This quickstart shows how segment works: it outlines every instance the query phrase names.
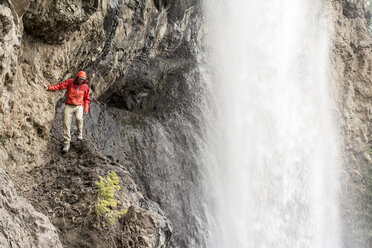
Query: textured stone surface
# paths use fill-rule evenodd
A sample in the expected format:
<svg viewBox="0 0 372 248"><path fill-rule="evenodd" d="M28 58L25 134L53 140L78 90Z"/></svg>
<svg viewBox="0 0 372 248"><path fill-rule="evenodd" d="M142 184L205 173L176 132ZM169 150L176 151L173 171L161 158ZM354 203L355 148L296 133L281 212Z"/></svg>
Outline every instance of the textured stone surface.
<svg viewBox="0 0 372 248"><path fill-rule="evenodd" d="M164 233L163 240L159 240L158 236L159 222L158 217L152 213L144 210L138 207L132 205L129 208L127 213L123 219L122 217L121 225L123 229L123 237L118 239L118 243L123 247L161 247L162 243L168 244L169 240L165 240L170 237L171 230L167 228L163 229Z"/></svg>
<svg viewBox="0 0 372 248"><path fill-rule="evenodd" d="M33 0L30 7L23 19L25 27L25 31L39 38L48 43L62 43L67 39L72 32L79 29L80 24L86 22L93 13L99 9L100 0L83 0L79 1L65 0L49 1L51 0Z"/></svg>
<svg viewBox="0 0 372 248"><path fill-rule="evenodd" d="M170 225L164 214L157 204L148 200L144 197L124 166L102 155L92 141L72 142L71 151L63 156L60 155L60 143L52 143L48 150L49 161L43 165L32 170L28 173L37 183L31 188L23 193L38 210L48 216L53 224L58 229L64 247L136 247L141 248L167 246L172 233ZM95 206L97 199L95 183L99 176L106 177L111 171L115 171L119 179L121 188L115 192L119 210L128 209L128 213L121 219L119 224L103 228L95 228L97 221L95 214ZM130 244L133 241L133 245L121 246L119 244ZM55 125L61 125L57 121ZM59 137L58 133L54 136Z"/></svg>
<svg viewBox="0 0 372 248"><path fill-rule="evenodd" d="M9 114L10 110L9 101L9 95L8 91L14 90L13 82L15 77L18 65L18 54L20 43L20 35L17 17L11 3L0 4L0 25L1 29L0 36L0 94L0 122L3 116Z"/></svg>
<svg viewBox="0 0 372 248"><path fill-rule="evenodd" d="M0 247L17 247L21 248L32 247L37 247L41 248L48 247L53 247L57 248L62 247L59 237L55 228L46 216L34 210L33 206L26 201L23 197L18 196L17 192L9 178L4 171L0 168Z"/></svg>
<svg viewBox="0 0 372 248"><path fill-rule="evenodd" d="M333 15L334 24L333 47L331 58L332 68L331 77L335 84L337 91L338 117L344 162L342 167L341 180L342 184L341 207L343 226L342 238L344 243L344 247L357 248L369 247L371 237L370 233L372 228L371 221L372 208L366 206L366 202L371 201L369 192L372 190L368 173L372 165L371 155L368 151L372 141L372 118L371 114L372 94L372 36L368 30L366 18L370 15L367 11L364 1L333 1L334 10Z"/></svg>

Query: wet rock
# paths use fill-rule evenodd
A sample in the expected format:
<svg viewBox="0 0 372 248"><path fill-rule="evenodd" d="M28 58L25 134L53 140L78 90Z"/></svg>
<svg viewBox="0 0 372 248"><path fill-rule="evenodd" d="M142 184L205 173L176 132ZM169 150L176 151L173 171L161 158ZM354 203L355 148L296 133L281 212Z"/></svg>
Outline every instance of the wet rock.
<svg viewBox="0 0 372 248"><path fill-rule="evenodd" d="M369 235L367 230L371 230L372 226L366 220L364 213L372 213L372 208L366 207L365 202L369 197L365 195L369 191L365 184L361 183L361 179L368 176L367 169L371 166L369 150L372 136L371 132L372 124L370 116L371 96L372 92L370 86L372 75L372 38L368 28L366 17L367 9L365 5L365 1L333 1L333 13L334 27L333 46L331 60L331 75L337 94L336 106L340 133L342 138L343 159L342 174L341 180L343 193L341 198L342 206L343 226L344 226L342 234L344 247L367 247L368 243ZM355 180L355 174L362 175L359 180Z"/></svg>

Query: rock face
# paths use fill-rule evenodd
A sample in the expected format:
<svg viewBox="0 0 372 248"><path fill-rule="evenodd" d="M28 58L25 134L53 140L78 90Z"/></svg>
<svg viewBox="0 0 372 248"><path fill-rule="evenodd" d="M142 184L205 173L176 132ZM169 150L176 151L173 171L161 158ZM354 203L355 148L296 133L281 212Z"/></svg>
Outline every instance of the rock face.
<svg viewBox="0 0 372 248"><path fill-rule="evenodd" d="M3 247L53 247L57 248L62 247L58 234L55 228L46 216L34 210L33 206L26 201L23 197L18 196L17 192L9 178L4 171L0 169L0 226L1 230L0 235L0 246Z"/></svg>
<svg viewBox="0 0 372 248"><path fill-rule="evenodd" d="M13 6L10 2L6 2L0 5L0 25L2 31L0 33L0 85L0 123L1 121L4 127L7 123L5 119L7 115L10 115L11 109L10 102L9 100L11 91L14 91L13 81L16 74L18 63L18 53L20 46L20 38L21 34L19 28L18 22L18 18ZM2 148L0 152L0 157L5 158L9 155ZM5 135L10 135L11 131L7 134L3 128L0 134L1 139Z"/></svg>
<svg viewBox="0 0 372 248"><path fill-rule="evenodd" d="M33 0L29 1L1 1L3 33L0 79L0 158L0 167L6 170L22 194L41 212L47 215L60 233L61 241L65 247L95 247L110 247L119 244L125 247L152 247L167 246L172 232L166 216L173 222L178 231L172 235L174 247L183 247L201 242L199 221L195 219L192 200L199 206L198 198L197 171L196 155L185 150L175 157L171 152L186 147L195 141L193 129L198 126L197 113L190 114L197 103L193 99L198 77L196 67L197 60L195 51L200 43L198 1L105 0L99 1ZM87 142L83 147L88 151L83 151L74 145L75 152L64 158L59 154L61 109L63 93L43 91L43 85L57 83L76 74L80 69L88 72L92 98L102 103L93 104L85 125ZM89 220L83 202L92 202L93 179L111 169L117 172L126 191L119 199L129 212L120 222L113 237L115 244L107 243L97 230L90 230L85 220ZM162 143L156 151L152 149L159 139L172 134L172 143ZM126 169L131 172L140 188L134 191L124 186L134 184ZM146 198L156 200L165 213L153 202ZM174 127L183 132L175 134ZM70 177L62 176L61 171ZM165 156L159 156L166 150ZM144 196L138 196L142 190ZM118 238L123 234L126 238ZM188 84L190 77L192 84Z"/></svg>
<svg viewBox="0 0 372 248"><path fill-rule="evenodd" d="M372 93L371 89L372 77L372 36L368 30L367 19L371 18L364 1L333 1L334 13L334 33L333 40L334 44L331 58L332 66L331 77L334 81L338 94L338 111L344 161L341 177L342 184L341 211L343 222L343 239L344 247L356 248L369 247L371 243L372 214L371 201L372 184L370 181L372 164L370 147L372 139L371 127L371 100Z"/></svg>

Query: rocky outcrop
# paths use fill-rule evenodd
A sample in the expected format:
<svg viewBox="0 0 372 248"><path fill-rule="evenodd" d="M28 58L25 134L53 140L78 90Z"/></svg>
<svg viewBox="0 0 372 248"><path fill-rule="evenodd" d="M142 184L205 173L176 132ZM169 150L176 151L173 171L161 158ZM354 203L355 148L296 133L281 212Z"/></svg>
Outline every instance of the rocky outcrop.
<svg viewBox="0 0 372 248"><path fill-rule="evenodd" d="M336 86L338 93L339 120L344 162L341 175L342 187L342 204L343 236L344 247L357 248L368 247L372 239L370 235L372 209L369 205L372 201L371 195L372 185L370 181L372 164L371 155L372 133L371 100L372 93L371 89L372 69L372 38L367 25L370 15L364 1L333 1L334 10L333 14L334 24L333 49L331 58L332 66L331 76Z"/></svg>
<svg viewBox="0 0 372 248"><path fill-rule="evenodd" d="M53 247L58 248L62 247L58 234L55 228L46 216L34 210L33 206L27 202L27 200L19 196L15 188L9 178L4 171L0 168L0 247L37 247L41 248L48 247Z"/></svg>
<svg viewBox="0 0 372 248"><path fill-rule="evenodd" d="M38 210L48 216L55 227L59 230L63 247L167 247L171 236L172 230L168 221L157 204L148 200L144 197L124 166L102 155L91 141L72 142L71 152L62 157L60 153L60 144L55 143L48 149L49 160L45 165L35 168L28 174L38 182L32 189L27 190L24 194ZM95 182L97 182L99 176L106 177L111 171L115 171L119 178L121 189L116 192L115 196L118 202L118 209L126 209L127 212L117 225L109 226L108 228L96 227L98 223L95 213L95 207L97 203L97 199ZM59 133L54 135L58 137Z"/></svg>
<svg viewBox="0 0 372 248"><path fill-rule="evenodd" d="M140 207L131 206L120 224L121 224L123 231L122 236L118 238L118 243L123 247L163 247L168 245L171 231L168 227L170 226L165 226L164 222L160 222L157 216L152 213L148 211L144 211Z"/></svg>
<svg viewBox="0 0 372 248"><path fill-rule="evenodd" d="M83 1L73 1L69 0L63 1L42 1L31 1L31 5L23 18L25 30L29 33L47 43L64 43L74 31L78 30L80 25L88 20L91 15L101 8L99 0Z"/></svg>

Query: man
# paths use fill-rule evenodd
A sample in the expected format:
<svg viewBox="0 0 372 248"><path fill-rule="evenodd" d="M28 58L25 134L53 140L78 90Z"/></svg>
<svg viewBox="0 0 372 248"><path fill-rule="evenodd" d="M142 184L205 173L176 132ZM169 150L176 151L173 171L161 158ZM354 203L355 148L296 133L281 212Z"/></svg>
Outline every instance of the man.
<svg viewBox="0 0 372 248"><path fill-rule="evenodd" d="M83 139L83 111L86 116L89 110L89 104L90 100L89 93L89 86L85 83L87 79L86 73L83 71L79 71L74 79L68 79L59 84L47 86L45 84L45 90L50 91L62 90L67 89L65 104L64 114L63 131L63 137L64 141L63 150L64 153L68 152L70 148L71 135L70 133L71 127L72 117L75 116L78 136L77 137L78 141Z"/></svg>

